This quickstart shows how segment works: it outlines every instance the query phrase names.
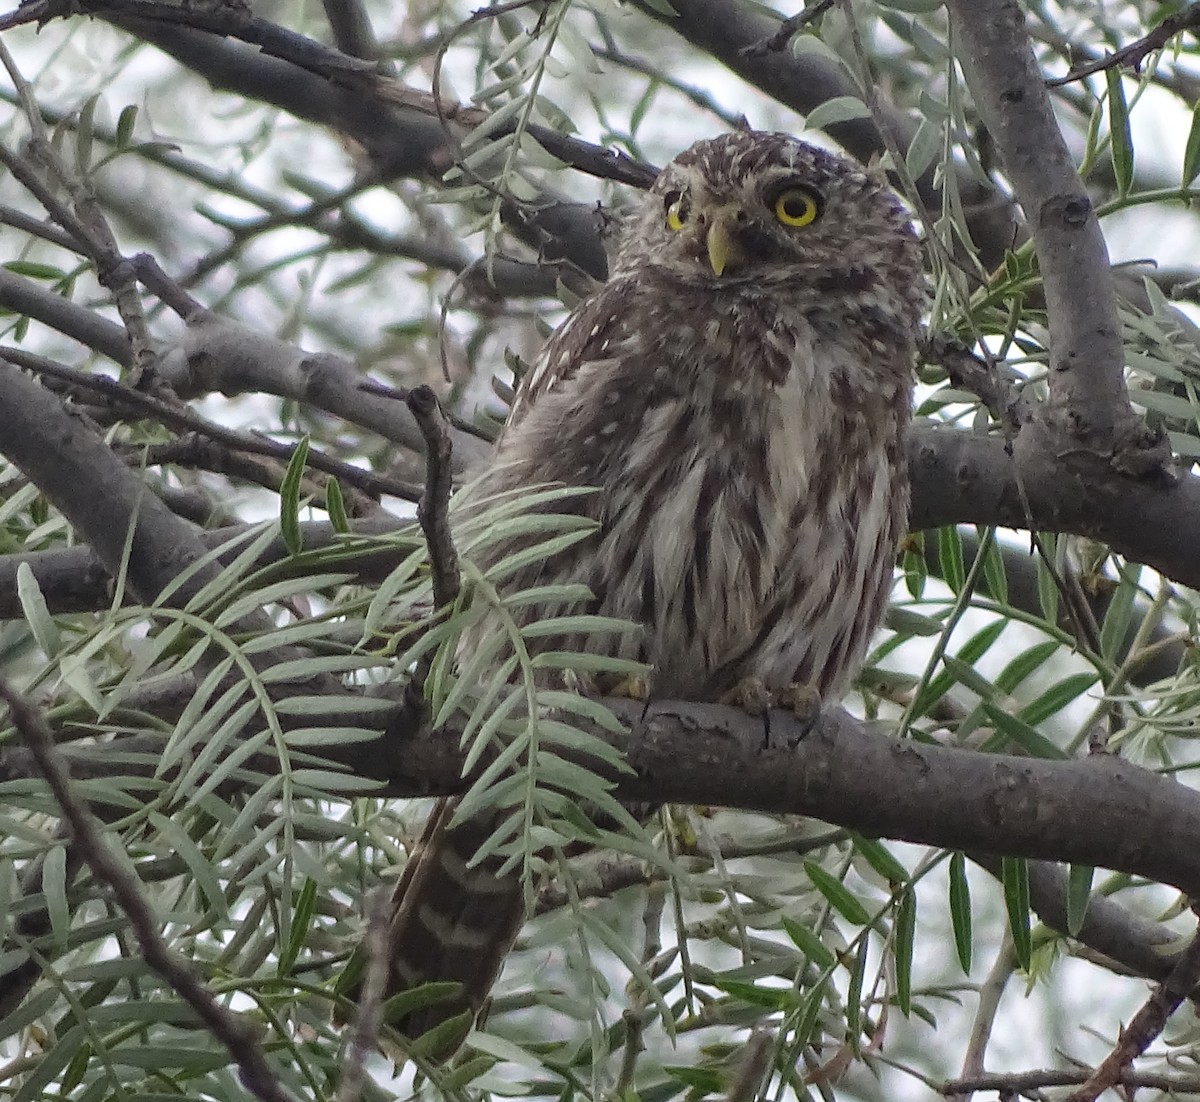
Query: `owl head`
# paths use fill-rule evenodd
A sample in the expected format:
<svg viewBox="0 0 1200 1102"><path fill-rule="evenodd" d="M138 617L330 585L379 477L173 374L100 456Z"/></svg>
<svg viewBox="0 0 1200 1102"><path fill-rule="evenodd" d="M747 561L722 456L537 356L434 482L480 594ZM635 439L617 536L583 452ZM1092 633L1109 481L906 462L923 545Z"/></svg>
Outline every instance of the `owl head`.
<svg viewBox="0 0 1200 1102"><path fill-rule="evenodd" d="M648 264L669 271L687 283L715 289L799 282L831 293L865 291L877 280L892 286L921 284L920 252L908 215L894 192L850 160L780 133L736 131L696 143L664 168L625 231L614 268L616 275Z"/></svg>

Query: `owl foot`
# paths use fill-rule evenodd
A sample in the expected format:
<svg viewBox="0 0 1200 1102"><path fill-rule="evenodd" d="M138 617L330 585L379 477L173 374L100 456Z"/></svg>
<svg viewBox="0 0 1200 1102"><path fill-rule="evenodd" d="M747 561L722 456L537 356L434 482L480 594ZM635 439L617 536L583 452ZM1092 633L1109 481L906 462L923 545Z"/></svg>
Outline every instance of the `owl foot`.
<svg viewBox="0 0 1200 1102"><path fill-rule="evenodd" d="M750 676L742 679L720 699L720 703L736 706L752 715L765 715L773 703L772 694L761 678Z"/></svg>
<svg viewBox="0 0 1200 1102"><path fill-rule="evenodd" d="M789 748L793 748L811 732L820 716L820 698L815 688L807 683L793 683L778 689L769 689L761 679L756 677L747 677L738 682L732 689L721 698L721 702L739 707L750 714L763 717L765 740L764 747L769 746L771 738L770 719L770 710L774 708L789 711L795 716L799 724L799 731L788 739Z"/></svg>
<svg viewBox="0 0 1200 1102"><path fill-rule="evenodd" d="M611 690L609 695L630 699L645 701L649 701L650 689L649 677L645 674L631 674L623 678L615 684Z"/></svg>

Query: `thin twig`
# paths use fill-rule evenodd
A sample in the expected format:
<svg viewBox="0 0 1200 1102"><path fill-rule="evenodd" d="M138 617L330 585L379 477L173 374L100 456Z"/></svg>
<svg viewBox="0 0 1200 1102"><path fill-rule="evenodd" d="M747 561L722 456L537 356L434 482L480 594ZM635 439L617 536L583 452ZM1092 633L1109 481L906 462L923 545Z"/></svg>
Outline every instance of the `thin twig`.
<svg viewBox="0 0 1200 1102"><path fill-rule="evenodd" d="M131 258L131 263L141 283L182 319L186 321L203 313L205 307L201 302L190 295L181 285L166 274L154 257L146 253L140 253Z"/></svg>
<svg viewBox="0 0 1200 1102"><path fill-rule="evenodd" d="M990 971L979 991L979 998L958 1083L963 1083L983 1073L987 1048L995 1023L1001 999L1012 976L1017 963L1011 936L1006 930L1001 947ZM958 1102L968 1102L973 1088L965 1088L951 1096Z"/></svg>
<svg viewBox="0 0 1200 1102"><path fill-rule="evenodd" d="M360 383L358 388L364 392L407 403L411 392L408 388L395 387L368 377ZM489 431L444 409L441 412L446 421L455 428L490 444L495 443L495 431Z"/></svg>
<svg viewBox="0 0 1200 1102"><path fill-rule="evenodd" d="M185 405L168 402L137 390L107 376L81 372L19 349L4 347L0 349L0 358L38 374L60 379L103 396L116 404L130 407L174 429L191 431L231 447L289 462L297 446L279 442L258 433L251 434L225 428L198 415ZM412 484L360 468L310 448L307 459L309 465L373 496L386 494L413 501L419 500L420 490Z"/></svg>
<svg viewBox="0 0 1200 1102"><path fill-rule="evenodd" d="M1200 932L1193 939L1163 983L1155 988L1149 998L1121 1031L1117 1043L1111 1052L1081 1087L1067 1098L1067 1102L1093 1102L1105 1091L1121 1082L1123 1075L1138 1056L1142 1055L1153 1041L1163 1032L1170 1017L1200 982Z"/></svg>
<svg viewBox="0 0 1200 1102"><path fill-rule="evenodd" d="M365 1062L377 1045L383 1018L383 999L388 972L388 926L390 891L378 889L369 896L367 903L367 927L365 941L366 960L364 981L359 993L358 1007L352 1035L346 1050L336 1102L358 1102L365 1082Z"/></svg>
<svg viewBox="0 0 1200 1102"><path fill-rule="evenodd" d="M736 1075L725 1096L725 1102L751 1102L757 1096L759 1088L770 1065L774 1041L770 1033L757 1030L752 1033L746 1044Z"/></svg>
<svg viewBox="0 0 1200 1102"><path fill-rule="evenodd" d="M158 920L131 869L116 857L102 836L102 825L73 789L66 763L55 745L53 734L40 713L4 681L0 679L0 696L7 704L14 724L68 822L73 840L93 874L108 885L126 916L147 963L196 1013L216 1038L225 1046L237 1064L243 1085L262 1102L292 1102L269 1065L254 1029L245 1017L220 1004L184 958L168 946L158 930Z"/></svg>
<svg viewBox="0 0 1200 1102"><path fill-rule="evenodd" d="M784 50L794 34L819 17L835 4L835 0L817 0L793 16L784 20L773 34L757 41L744 48L741 53L745 58L756 58Z"/></svg>
<svg viewBox="0 0 1200 1102"><path fill-rule="evenodd" d="M1194 2L1182 11L1166 17L1147 34L1113 53L1107 54L1072 69L1062 77L1045 80L1046 87L1059 87L1105 70L1120 66L1128 66L1139 73L1141 64L1147 55L1156 50L1163 48L1172 37L1184 31L1200 27L1200 3Z"/></svg>
<svg viewBox="0 0 1200 1102"><path fill-rule="evenodd" d="M1075 1085L1085 1081L1091 1073L1087 1068L1079 1070L1038 1069L1014 1073L982 1073L945 1082L939 1088L941 1095L950 1096L977 1091L997 1091L1002 1098L1014 1097L1018 1094L1050 1087ZM1200 1092L1200 1076L1124 1072L1118 1079L1119 1085L1131 1088L1145 1088L1181 1094Z"/></svg>
<svg viewBox="0 0 1200 1102"><path fill-rule="evenodd" d="M153 359L155 355L133 267L122 254L89 180L69 169L54 147L32 91L7 49L0 42L0 59L14 84L20 105L30 127L30 148L34 156L70 197L70 209L15 156L4 150L5 164L43 206L52 219L76 239L93 264L98 282L110 292L129 337L134 357L134 383L154 389Z"/></svg>
<svg viewBox="0 0 1200 1102"><path fill-rule="evenodd" d="M406 403L418 425L426 443L426 484L418 505L418 519L424 533L429 552L435 607L442 608L455 602L460 589L460 574L457 556L448 519L448 506L452 485L451 467L452 443L437 397L429 386L418 386L408 393Z"/></svg>
<svg viewBox="0 0 1200 1102"><path fill-rule="evenodd" d="M1008 378L1002 377L1000 364L992 356L985 359L973 353L967 345L945 334L930 334L921 349L920 356L922 361L943 367L954 385L970 392L980 399L994 418L1005 426L1006 431L1015 433L1020 428L1020 378L1007 369Z"/></svg>

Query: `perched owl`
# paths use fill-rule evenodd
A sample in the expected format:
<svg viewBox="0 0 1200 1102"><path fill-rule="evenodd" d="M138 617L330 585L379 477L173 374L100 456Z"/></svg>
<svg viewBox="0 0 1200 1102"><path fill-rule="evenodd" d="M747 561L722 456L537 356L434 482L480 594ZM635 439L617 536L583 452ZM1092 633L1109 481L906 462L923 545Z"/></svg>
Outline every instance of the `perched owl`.
<svg viewBox="0 0 1200 1102"><path fill-rule="evenodd" d="M649 663L651 696L715 702L750 682L777 693L799 684L835 700L855 672L883 610L909 500L902 435L910 415L913 364L924 292L920 249L903 206L888 188L852 162L779 133L735 132L695 144L666 167L623 230L612 278L555 331L520 387L482 493L553 483L596 487L572 506L599 523L593 535L558 555L529 565L505 583L514 591L568 580L587 584L595 600L574 608L527 609L529 620L571 612L592 612L641 622L642 635L531 639L541 649L599 649ZM466 863L495 825L491 821L448 828L453 801L442 801L397 890L391 933L391 993L431 980L460 980L462 997L411 1015L403 1027L411 1036L483 1000L524 917L521 885L486 862L468 870ZM489 550L496 562L511 546Z"/></svg>

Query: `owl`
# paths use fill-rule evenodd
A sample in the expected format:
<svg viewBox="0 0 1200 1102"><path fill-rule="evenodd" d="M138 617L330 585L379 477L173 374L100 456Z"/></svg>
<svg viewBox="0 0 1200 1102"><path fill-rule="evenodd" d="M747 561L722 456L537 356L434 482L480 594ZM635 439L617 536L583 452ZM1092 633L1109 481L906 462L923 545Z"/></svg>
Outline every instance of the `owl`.
<svg viewBox="0 0 1200 1102"><path fill-rule="evenodd" d="M780 133L738 131L697 143L670 162L624 225L610 281L576 308L549 340L521 384L495 456L477 489L485 495L553 483L596 488L569 505L597 523L590 537L505 579L510 592L567 581L585 583L594 599L574 605L523 609L528 620L586 611L638 622L642 633L529 640L533 648L611 653L647 663L650 696L719 702L749 684L779 696L799 685L835 701L855 672L884 608L909 499L902 438L911 410L912 372L924 298L921 252L903 205L879 179L848 160ZM515 876L497 877L497 863L466 863L496 825L490 820L449 826L453 801L442 801L408 865L394 900L390 994L432 980L458 980L460 996L409 1015L402 1028L413 1036L483 1000L524 917L522 889ZM502 544L488 549L485 568L516 548Z"/></svg>

